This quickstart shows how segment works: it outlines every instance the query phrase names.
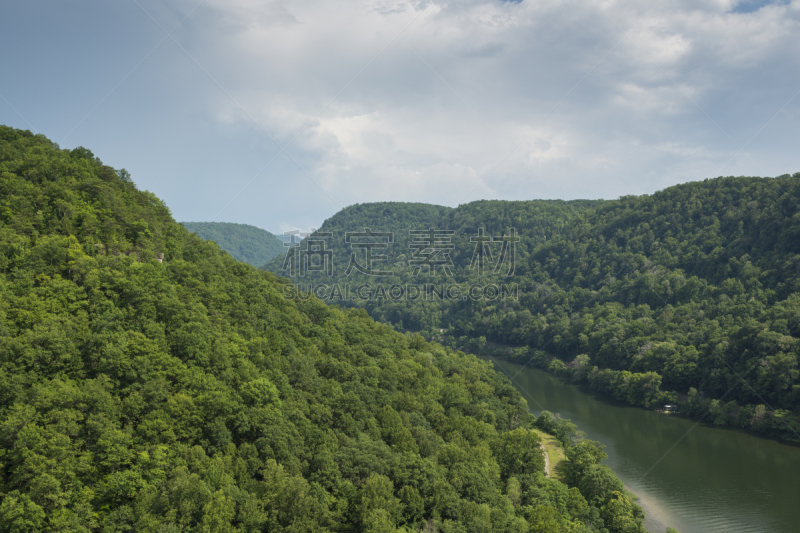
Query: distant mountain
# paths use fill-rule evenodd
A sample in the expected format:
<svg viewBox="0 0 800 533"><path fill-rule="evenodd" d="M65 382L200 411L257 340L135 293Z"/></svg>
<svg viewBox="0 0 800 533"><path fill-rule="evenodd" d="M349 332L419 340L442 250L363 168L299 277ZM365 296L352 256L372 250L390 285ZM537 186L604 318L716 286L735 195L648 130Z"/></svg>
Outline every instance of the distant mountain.
<svg viewBox="0 0 800 533"><path fill-rule="evenodd" d="M287 277L331 303L362 307L376 320L485 355L497 355L549 370L622 401L648 408L679 402L683 413L708 417L713 424L738 427L800 443L800 173L773 178L727 177L677 185L651 195L625 196L613 201L476 201L453 209L417 204L365 204L346 208L324 222L314 242L324 238L333 267L329 271L289 272L283 260L267 263L265 269ZM304 267L322 255L308 243L285 263ZM367 235L366 228L392 236Z"/></svg>
<svg viewBox="0 0 800 533"><path fill-rule="evenodd" d="M480 200L454 208L421 203L389 202L358 204L344 208L322 224L319 232L332 235L326 238L326 248L332 252L335 276L341 276L349 265L351 256L354 251L360 256L364 253L362 249L354 248L346 242L346 232L364 232L367 228L374 233L391 233L391 239L384 237L366 238L370 240L384 242L387 246L373 250L375 254L385 254L388 258L376 262L374 266L382 270L391 270L396 273L392 281L408 280L414 269L409 263L414 253L414 243L420 239L419 231L432 228L451 230L452 235L440 239L449 239L453 246L449 253L454 263L452 269L458 280L471 276L469 268L475 245L470 239L477 234L480 228L493 235L502 233L513 225L523 238L515 252L525 258L535 248L568 228L570 223L587 211L603 204L603 200L545 200L511 201ZM284 269L284 258L277 258L264 265L263 269L288 277L291 273ZM422 324L415 324L413 329L419 329ZM370 281L362 276L358 281ZM354 276L359 277L358 272L350 272ZM308 280L315 280L313 273ZM348 274L347 280L355 279Z"/></svg>
<svg viewBox="0 0 800 533"><path fill-rule="evenodd" d="M285 253L285 248L282 241L283 237L278 237L267 231L250 225L224 222L181 222L182 225L202 238L213 241L237 260L259 267L265 264L275 257Z"/></svg>

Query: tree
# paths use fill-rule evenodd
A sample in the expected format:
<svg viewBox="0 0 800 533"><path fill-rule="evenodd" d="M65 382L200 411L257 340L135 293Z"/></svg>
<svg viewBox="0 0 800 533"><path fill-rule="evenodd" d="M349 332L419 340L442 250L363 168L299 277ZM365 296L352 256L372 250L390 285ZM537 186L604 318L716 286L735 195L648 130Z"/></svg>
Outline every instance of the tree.
<svg viewBox="0 0 800 533"><path fill-rule="evenodd" d="M621 482L606 465L595 464L586 469L578 484L578 488L587 501L594 505L599 506L611 498L615 492L621 492L624 490Z"/></svg>
<svg viewBox="0 0 800 533"><path fill-rule="evenodd" d="M513 473L524 474L532 474L544 471L545 462L541 445L541 439L533 432L525 428L518 428L500 435L493 447L500 469L502 479L507 480Z"/></svg>
<svg viewBox="0 0 800 533"><path fill-rule="evenodd" d="M23 533L39 531L43 524L45 519L45 513L43 509L37 505L25 494L21 494L17 491L7 494L0 505L0 530L12 533Z"/></svg>
<svg viewBox="0 0 800 533"><path fill-rule="evenodd" d="M372 474L366 481L363 488L359 491L361 520L365 527L374 522L378 524L389 524L394 528L401 517L403 506L399 499L394 496L393 482L388 477L378 474ZM377 515L375 511L381 511Z"/></svg>

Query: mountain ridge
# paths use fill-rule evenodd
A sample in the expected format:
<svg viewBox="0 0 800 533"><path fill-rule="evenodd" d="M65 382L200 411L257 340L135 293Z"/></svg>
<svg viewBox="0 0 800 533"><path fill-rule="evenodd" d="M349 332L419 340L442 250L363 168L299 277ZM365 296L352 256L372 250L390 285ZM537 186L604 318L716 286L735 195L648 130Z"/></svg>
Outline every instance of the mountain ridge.
<svg viewBox="0 0 800 533"><path fill-rule="evenodd" d="M331 249L339 267L331 278L314 271L291 279L307 288L319 283L398 287L434 285L433 298L395 299L375 290L364 299L335 302L341 305L363 307L377 320L489 356L491 342L511 346L493 354L545 368L622 401L649 408L680 401L685 414L700 416L709 411L711 423L738 427L800 444L800 219L800 173L772 178L723 177L669 187L652 195L626 196L610 201L544 202L477 201L448 211L437 223L439 230L451 230L448 253L453 276L414 274L411 237L400 227L383 263L392 276L343 275L344 266L363 255L348 248L342 236L368 226L392 230L392 219L379 217L383 211L360 207L374 218L334 216L319 230L332 233ZM490 270L480 276L473 262L478 251L474 240L484 227L497 262L501 251L496 240L517 232L513 274ZM474 284L517 286L519 299L477 301L467 295ZM265 267L284 276L283 263L272 261ZM456 287L457 298L441 297L447 285ZM751 377L745 386L732 388L744 374Z"/></svg>

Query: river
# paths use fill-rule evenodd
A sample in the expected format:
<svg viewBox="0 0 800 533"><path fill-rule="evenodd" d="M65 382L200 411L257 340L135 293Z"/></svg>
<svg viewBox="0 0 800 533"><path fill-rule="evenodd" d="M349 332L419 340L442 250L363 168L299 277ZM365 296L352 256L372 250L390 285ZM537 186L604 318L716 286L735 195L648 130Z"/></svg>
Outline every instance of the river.
<svg viewBox="0 0 800 533"><path fill-rule="evenodd" d="M609 458L607 462L630 491L638 495L647 515L646 527L653 533L663 533L668 525L683 533L734 532L800 532L800 449L740 432L716 427L602 399L576 386L568 384L542 371L494 359L495 368L512 378L515 387L523 394L534 414L547 410L572 420L589 438L605 445Z"/></svg>

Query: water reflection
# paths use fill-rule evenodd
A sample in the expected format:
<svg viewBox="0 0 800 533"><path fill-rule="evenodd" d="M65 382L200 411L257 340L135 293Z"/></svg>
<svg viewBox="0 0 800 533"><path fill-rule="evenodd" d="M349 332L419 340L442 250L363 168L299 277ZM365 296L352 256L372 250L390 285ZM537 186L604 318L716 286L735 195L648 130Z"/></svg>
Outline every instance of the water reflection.
<svg viewBox="0 0 800 533"><path fill-rule="evenodd" d="M569 418L592 439L605 444L609 455L608 464L632 492L638 494L648 514L647 527L655 533L663 532L667 524L684 533L725 532L799 532L800 526L800 449L739 432L715 427L603 400L537 369L525 369L507 362L495 360L495 367L510 376L516 387L526 398L532 411L537 414L543 408Z"/></svg>

